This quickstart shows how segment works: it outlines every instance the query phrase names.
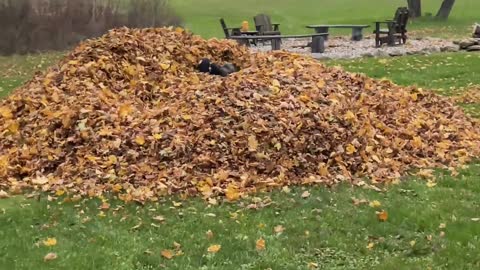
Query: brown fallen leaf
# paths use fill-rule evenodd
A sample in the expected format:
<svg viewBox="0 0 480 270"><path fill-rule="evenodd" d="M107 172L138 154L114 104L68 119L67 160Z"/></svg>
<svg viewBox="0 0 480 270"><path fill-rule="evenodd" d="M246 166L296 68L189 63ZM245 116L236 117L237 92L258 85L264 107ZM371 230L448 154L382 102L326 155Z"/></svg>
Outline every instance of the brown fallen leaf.
<svg viewBox="0 0 480 270"><path fill-rule="evenodd" d="M153 220L163 223L165 220L164 216L160 215L153 217Z"/></svg>
<svg viewBox="0 0 480 270"><path fill-rule="evenodd" d="M174 257L174 254L172 250L169 250L165 249L167 250L162 250L161 253L161 255L165 258L170 260L171 259Z"/></svg>
<svg viewBox="0 0 480 270"><path fill-rule="evenodd" d="M301 197L305 199L306 198L310 197L310 195L311 195L309 191L304 191L301 195Z"/></svg>
<svg viewBox="0 0 480 270"><path fill-rule="evenodd" d="M210 230L209 229L206 233L207 239L209 239L209 240L213 238L214 236L213 232Z"/></svg>
<svg viewBox="0 0 480 270"><path fill-rule="evenodd" d="M356 206L363 204L365 204L369 203L368 200L364 199L358 199L354 197L351 198L353 204Z"/></svg>
<svg viewBox="0 0 480 270"><path fill-rule="evenodd" d="M98 208L101 210L108 210L110 208L110 204L106 202L103 202L101 206Z"/></svg>
<svg viewBox="0 0 480 270"><path fill-rule="evenodd" d="M257 240L256 243L256 249L257 251L261 251L265 250L266 246L265 240L262 238L261 238Z"/></svg>
<svg viewBox="0 0 480 270"><path fill-rule="evenodd" d="M0 190L0 199L5 199L10 198L10 195L6 192L2 190Z"/></svg>
<svg viewBox="0 0 480 270"><path fill-rule="evenodd" d="M286 228L281 225L278 225L274 227L274 231L276 234L280 234L283 233L283 232L285 229Z"/></svg>
<svg viewBox="0 0 480 270"><path fill-rule="evenodd" d="M383 211L376 212L378 220L382 222L383 222L387 221L388 217L388 213L386 211L382 210Z"/></svg>
<svg viewBox="0 0 480 270"><path fill-rule="evenodd" d="M50 261L57 259L57 257L58 257L56 253L51 252L44 256L44 258L43 258L45 262Z"/></svg>

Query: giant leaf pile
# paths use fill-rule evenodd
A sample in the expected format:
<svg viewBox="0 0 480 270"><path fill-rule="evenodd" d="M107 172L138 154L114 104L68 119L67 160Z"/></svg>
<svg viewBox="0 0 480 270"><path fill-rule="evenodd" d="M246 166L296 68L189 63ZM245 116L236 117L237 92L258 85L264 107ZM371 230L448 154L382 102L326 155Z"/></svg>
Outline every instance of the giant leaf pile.
<svg viewBox="0 0 480 270"><path fill-rule="evenodd" d="M366 177L372 181L385 182L399 179L410 167L457 166L480 154L480 125L446 99L414 87L399 87L386 80L381 81L322 65L311 58L284 52L254 54L230 41L205 40L179 29L162 28L141 30L117 29L98 39L85 41L55 67L36 77L0 103L0 188L16 191L31 187L54 192L98 196L105 192L116 192L121 199L143 201L174 193L206 196L226 195L231 200L242 194L284 185L321 183L332 184L344 181L356 182ZM242 69L226 78L196 72L195 65L205 56L218 63L233 62Z"/></svg>

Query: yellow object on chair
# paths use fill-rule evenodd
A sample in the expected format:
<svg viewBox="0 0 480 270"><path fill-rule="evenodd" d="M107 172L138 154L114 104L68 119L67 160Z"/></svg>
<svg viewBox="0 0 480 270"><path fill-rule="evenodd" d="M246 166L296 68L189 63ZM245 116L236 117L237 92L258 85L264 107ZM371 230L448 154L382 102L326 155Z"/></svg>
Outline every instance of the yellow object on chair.
<svg viewBox="0 0 480 270"><path fill-rule="evenodd" d="M248 21L243 21L242 24L241 30L242 32L246 32L249 31L249 25Z"/></svg>

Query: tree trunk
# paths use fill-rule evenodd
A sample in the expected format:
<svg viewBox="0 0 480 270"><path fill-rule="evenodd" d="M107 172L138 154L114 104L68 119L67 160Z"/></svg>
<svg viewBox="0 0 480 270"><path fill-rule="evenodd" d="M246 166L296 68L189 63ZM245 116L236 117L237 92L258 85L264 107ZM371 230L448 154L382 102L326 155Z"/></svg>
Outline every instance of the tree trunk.
<svg viewBox="0 0 480 270"><path fill-rule="evenodd" d="M448 19L448 18L453 7L455 2L455 0L443 0L442 4L436 16L437 18L444 19Z"/></svg>
<svg viewBox="0 0 480 270"><path fill-rule="evenodd" d="M408 7L410 11L410 15L412 18L421 17L422 14L421 9L421 0L407 0L408 4Z"/></svg>
<svg viewBox="0 0 480 270"><path fill-rule="evenodd" d="M473 30L472 36L475 38L480 38L480 24L475 24Z"/></svg>

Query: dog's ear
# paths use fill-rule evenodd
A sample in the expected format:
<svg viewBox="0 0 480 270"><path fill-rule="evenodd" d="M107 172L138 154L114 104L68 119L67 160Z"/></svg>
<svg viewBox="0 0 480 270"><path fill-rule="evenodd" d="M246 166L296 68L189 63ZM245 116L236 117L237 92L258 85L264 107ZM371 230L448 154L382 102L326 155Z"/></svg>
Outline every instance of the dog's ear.
<svg viewBox="0 0 480 270"><path fill-rule="evenodd" d="M207 73L210 72L210 60L208 59L202 59L197 68L199 68L197 69L201 72Z"/></svg>
<svg viewBox="0 0 480 270"><path fill-rule="evenodd" d="M226 77L228 75L228 71L223 67L221 67L215 64L211 64L210 67L210 74L215 75L219 75L223 77Z"/></svg>

